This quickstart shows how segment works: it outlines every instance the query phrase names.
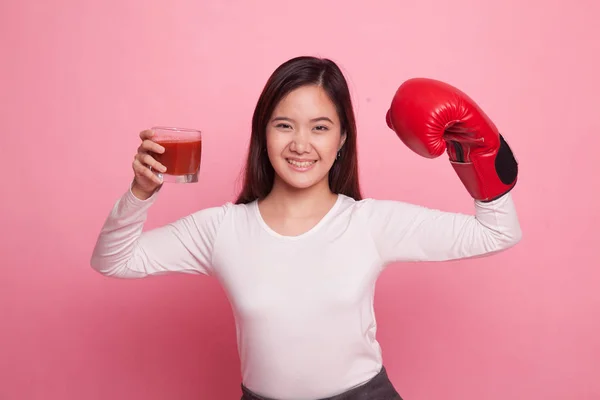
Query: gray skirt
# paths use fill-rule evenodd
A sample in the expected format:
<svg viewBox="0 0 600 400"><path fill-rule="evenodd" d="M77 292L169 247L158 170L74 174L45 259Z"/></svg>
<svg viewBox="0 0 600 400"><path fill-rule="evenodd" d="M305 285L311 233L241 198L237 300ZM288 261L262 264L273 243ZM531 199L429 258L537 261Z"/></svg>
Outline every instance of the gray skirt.
<svg viewBox="0 0 600 400"><path fill-rule="evenodd" d="M379 373L370 380L363 384L338 395L318 400L403 400L400 396L389 379L384 366ZM241 400L278 400L260 396L252 392L242 384L242 395Z"/></svg>

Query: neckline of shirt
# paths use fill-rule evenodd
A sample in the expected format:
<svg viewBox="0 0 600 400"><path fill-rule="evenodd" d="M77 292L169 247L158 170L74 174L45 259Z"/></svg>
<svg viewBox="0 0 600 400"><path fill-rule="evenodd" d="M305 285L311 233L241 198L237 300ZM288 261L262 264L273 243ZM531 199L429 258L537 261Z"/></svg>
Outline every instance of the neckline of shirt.
<svg viewBox="0 0 600 400"><path fill-rule="evenodd" d="M293 236L280 234L271 228L262 217L260 210L258 206L258 201L254 201L252 206L254 214L262 228L270 235L280 239L289 240L299 240L307 237L317 232L332 216L339 207L342 201L344 195L338 194L335 202L329 210L312 228L305 232L301 234Z"/></svg>

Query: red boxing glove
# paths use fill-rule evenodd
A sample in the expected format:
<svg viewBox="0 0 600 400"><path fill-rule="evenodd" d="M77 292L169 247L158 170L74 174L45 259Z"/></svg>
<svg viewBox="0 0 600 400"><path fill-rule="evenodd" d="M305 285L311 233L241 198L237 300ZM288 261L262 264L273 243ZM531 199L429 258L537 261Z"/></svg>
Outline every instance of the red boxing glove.
<svg viewBox="0 0 600 400"><path fill-rule="evenodd" d="M394 131L407 147L423 157L432 158L438 157L446 151L452 165L463 184L474 199L485 201L492 201L509 192L515 185L517 180L518 164L510 148L493 123L471 98L459 90L443 82L424 78L414 78L403 83L396 92L386 116L387 125Z"/></svg>

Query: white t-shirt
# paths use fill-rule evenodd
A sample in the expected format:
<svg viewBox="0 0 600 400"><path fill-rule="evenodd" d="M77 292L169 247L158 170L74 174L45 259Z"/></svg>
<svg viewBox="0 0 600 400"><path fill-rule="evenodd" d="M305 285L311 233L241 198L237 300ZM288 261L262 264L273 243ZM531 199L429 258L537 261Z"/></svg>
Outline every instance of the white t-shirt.
<svg viewBox="0 0 600 400"><path fill-rule="evenodd" d="M333 207L315 227L302 235L290 237L277 234L262 219L256 202L244 205L227 204L199 211L162 227L142 232L148 211L159 193L144 201L137 199L129 190L116 202L101 231L91 261L92 267L104 275L126 278L134 278L173 272L204 274L216 277L222 285L232 305L237 328L237 337L244 385L262 396L281 399L312 399L332 396L365 382L379 372L382 366L382 354L376 338L376 322L373 305L375 282L386 264L401 261L439 261L480 256L507 249L521 240L521 230L510 193L492 202L484 203L475 201L475 215L445 212L398 201L368 199L357 201L341 194Z"/></svg>

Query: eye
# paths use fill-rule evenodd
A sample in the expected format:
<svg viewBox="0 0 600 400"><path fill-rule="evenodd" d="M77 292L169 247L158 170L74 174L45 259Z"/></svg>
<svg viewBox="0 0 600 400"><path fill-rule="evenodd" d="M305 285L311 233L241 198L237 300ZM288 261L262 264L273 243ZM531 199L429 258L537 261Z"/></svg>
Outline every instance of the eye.
<svg viewBox="0 0 600 400"><path fill-rule="evenodd" d="M314 128L319 131L325 131L329 130L328 126L320 125Z"/></svg>
<svg viewBox="0 0 600 400"><path fill-rule="evenodd" d="M277 128L286 129L291 129L291 126L288 124L284 123L280 123L276 125Z"/></svg>

